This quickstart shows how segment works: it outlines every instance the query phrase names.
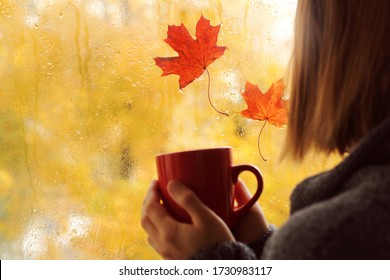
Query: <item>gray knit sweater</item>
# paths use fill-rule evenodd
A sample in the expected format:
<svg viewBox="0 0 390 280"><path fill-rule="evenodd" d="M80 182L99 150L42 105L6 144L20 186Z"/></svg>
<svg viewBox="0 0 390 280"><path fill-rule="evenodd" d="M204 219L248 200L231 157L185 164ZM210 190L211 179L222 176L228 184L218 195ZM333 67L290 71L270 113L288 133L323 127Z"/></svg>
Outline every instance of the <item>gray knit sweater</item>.
<svg viewBox="0 0 390 280"><path fill-rule="evenodd" d="M291 206L290 217L284 225L266 238L247 245L238 242L222 243L203 249L195 254L194 259L253 259L257 258L268 259L390 259L390 119L371 132L354 150L343 162L331 170L307 179L302 182L296 187L291 196Z"/></svg>

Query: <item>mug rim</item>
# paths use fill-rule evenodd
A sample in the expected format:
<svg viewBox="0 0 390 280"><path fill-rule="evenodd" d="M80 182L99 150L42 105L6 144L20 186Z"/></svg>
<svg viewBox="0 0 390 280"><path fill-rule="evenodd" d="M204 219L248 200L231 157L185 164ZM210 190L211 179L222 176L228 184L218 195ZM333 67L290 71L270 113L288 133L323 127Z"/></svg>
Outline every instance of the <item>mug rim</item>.
<svg viewBox="0 0 390 280"><path fill-rule="evenodd" d="M209 148L193 149L180 151L164 153L160 153L156 155L156 158L160 158L166 156L170 156L182 154L188 154L196 152L204 152L217 151L224 150L231 151L233 147L229 146L217 146L219 147Z"/></svg>

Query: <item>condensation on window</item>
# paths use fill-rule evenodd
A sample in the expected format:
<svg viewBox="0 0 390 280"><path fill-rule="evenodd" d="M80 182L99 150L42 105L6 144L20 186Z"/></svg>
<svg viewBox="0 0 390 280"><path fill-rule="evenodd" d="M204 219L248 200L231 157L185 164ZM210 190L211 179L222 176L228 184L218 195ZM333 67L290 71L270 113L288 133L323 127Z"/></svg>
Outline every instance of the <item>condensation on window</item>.
<svg viewBox="0 0 390 280"><path fill-rule="evenodd" d="M262 135L262 151L268 159L265 163L259 155L257 144L260 122L246 119L238 113L246 107L241 95L246 81L256 84L264 91L275 81L286 75L293 39L295 0L239 0L235 1L177 0L80 0L70 1L48 0L0 1L0 259L159 259L148 243L140 224L142 202L151 180L156 177L155 155L163 152L231 145L235 164L246 163L257 165L262 171L265 182L265 191L259 201L271 223L281 225L288 216L288 198L292 188L299 180L334 164L334 160L322 162L315 157L298 168L290 163L279 163L278 158L284 144L285 128L266 127ZM173 75L161 77L162 70L155 65L153 57L176 55L164 41L168 26L184 24L194 37L196 23L201 15L211 20L212 25L222 24L217 43L228 48L224 55L209 67L211 78L211 95L217 107L231 116L226 117L217 113L209 106L207 98L207 79L205 74L181 91L178 85L178 76ZM254 179L244 173L244 179L251 189Z"/></svg>

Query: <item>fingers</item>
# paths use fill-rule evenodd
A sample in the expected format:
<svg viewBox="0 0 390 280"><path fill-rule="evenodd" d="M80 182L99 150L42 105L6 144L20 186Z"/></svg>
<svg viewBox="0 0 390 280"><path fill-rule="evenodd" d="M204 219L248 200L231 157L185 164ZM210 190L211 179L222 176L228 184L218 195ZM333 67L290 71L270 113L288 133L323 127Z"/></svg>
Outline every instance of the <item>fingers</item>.
<svg viewBox="0 0 390 280"><path fill-rule="evenodd" d="M242 205L248 202L252 197L252 195L247 188L244 183L240 180L238 180L235 186L235 198L238 204L238 205Z"/></svg>
<svg viewBox="0 0 390 280"><path fill-rule="evenodd" d="M159 203L161 198L157 182L153 181L149 189L145 199L142 211L142 218L141 222L148 235L148 243L165 259L187 259L200 249L219 242L234 240L234 237L225 223L212 211L201 202L194 192L180 183L176 182L171 182L168 187L169 194L176 202L180 206L191 216L193 223L191 224L181 223L173 219L167 212L164 206Z"/></svg>
<svg viewBox="0 0 390 280"><path fill-rule="evenodd" d="M170 226L174 220L167 212L164 206L160 204L161 197L159 192L158 185L157 181L152 181L151 185L149 189L143 204L142 213L141 224L147 233L151 236L156 236L160 230Z"/></svg>
<svg viewBox="0 0 390 280"><path fill-rule="evenodd" d="M157 180L153 180L151 183L144 201L144 205L148 203L157 202L159 202L160 198L158 190L158 182Z"/></svg>
<svg viewBox="0 0 390 280"><path fill-rule="evenodd" d="M182 207L190 216L194 225L198 225L206 223L210 218L218 218L214 212L210 210L207 206L203 204L194 192L185 186L181 183L177 181L171 181L168 185L168 192L178 205Z"/></svg>
<svg viewBox="0 0 390 280"><path fill-rule="evenodd" d="M150 235L154 235L158 232L156 228L151 221L149 215L151 210L157 202L158 201L158 197L156 197L155 189L158 188L157 181L153 180L149 188L146 196L143 203L141 220L141 224L145 231Z"/></svg>

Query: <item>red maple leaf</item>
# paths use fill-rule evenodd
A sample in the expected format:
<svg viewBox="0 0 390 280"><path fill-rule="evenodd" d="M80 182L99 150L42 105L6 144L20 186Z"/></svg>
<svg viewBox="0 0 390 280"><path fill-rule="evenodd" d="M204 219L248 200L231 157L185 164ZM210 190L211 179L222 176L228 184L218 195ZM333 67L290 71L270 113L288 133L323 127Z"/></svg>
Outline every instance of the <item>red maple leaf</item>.
<svg viewBox="0 0 390 280"><path fill-rule="evenodd" d="M254 85L248 82L246 83L245 90L242 95L248 106L247 109L242 111L241 113L244 117L256 120L262 121L264 120L278 127L280 127L288 123L288 119L287 112L283 103L283 98L284 86L283 81L284 80L280 79L270 87L270 89L265 93L261 92L257 85Z"/></svg>
<svg viewBox="0 0 390 280"><path fill-rule="evenodd" d="M156 65L160 67L163 71L162 76L173 74L176 74L180 76L179 83L179 88L181 89L192 83L195 79L199 77L206 71L208 75L208 96L209 102L213 109L219 113L227 116L229 115L216 109L211 100L210 95L210 75L207 66L223 55L226 47L216 46L217 39L220 28L220 25L215 26L211 26L209 20L205 19L202 15L197 23L196 30L196 40L192 38L185 26L182 24L179 26L168 26L168 35L165 40L179 55L175 57L158 57L154 58Z"/></svg>
<svg viewBox="0 0 390 280"><path fill-rule="evenodd" d="M258 87L259 86L247 82L245 86L245 92L241 93L248 107L247 109L242 111L241 113L244 117L252 119L261 121L265 121L260 131L258 139L258 143L260 143L260 136L263 130L266 123L268 122L276 127L280 127L288 123L288 117L284 102L283 98L282 100L284 89L284 84L282 78L272 85L266 93L262 93ZM261 155L260 144L258 145L259 152L264 161L266 159Z"/></svg>
<svg viewBox="0 0 390 280"><path fill-rule="evenodd" d="M176 74L180 76L179 83L180 89L185 87L202 75L208 65L224 54L226 47L217 46L217 37L220 29L220 25L214 26L210 26L210 20L205 19L202 15L197 23L196 30L196 40L192 38L185 26L182 24L179 26L168 26L167 38L164 41L170 45L178 54L178 56L172 57L158 57L154 58L156 65L160 67L163 71L162 76L173 74Z"/></svg>

